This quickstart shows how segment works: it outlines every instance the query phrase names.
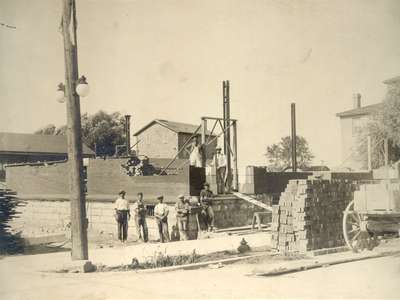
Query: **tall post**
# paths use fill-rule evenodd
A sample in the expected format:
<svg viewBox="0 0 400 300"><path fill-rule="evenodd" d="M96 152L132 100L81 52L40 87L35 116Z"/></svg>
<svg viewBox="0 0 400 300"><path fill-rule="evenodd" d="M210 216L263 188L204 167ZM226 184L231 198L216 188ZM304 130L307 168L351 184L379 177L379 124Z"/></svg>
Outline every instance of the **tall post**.
<svg viewBox="0 0 400 300"><path fill-rule="evenodd" d="M234 177L234 183L233 185L235 190L238 191L239 191L239 179L238 170L237 151L237 121L235 120L236 121L232 121L233 125L233 138L232 136L233 142L233 159Z"/></svg>
<svg viewBox="0 0 400 300"><path fill-rule="evenodd" d="M62 31L64 43L65 67L65 90L67 101L67 121L68 159L68 163L70 170L70 180L69 184L70 192L71 222L71 235L72 243L71 256L73 260L84 260L88 259L87 222L86 215L84 185L82 148L81 129L80 99L76 91L76 87L78 79L77 45L76 24L76 13L75 0L62 0L63 5L62 24Z"/></svg>
<svg viewBox="0 0 400 300"><path fill-rule="evenodd" d="M201 152L202 158L202 167L204 167L206 166L207 154L206 136L207 130L207 120L206 118L202 118L202 125L201 123L202 129L201 134L202 154Z"/></svg>
<svg viewBox="0 0 400 300"><path fill-rule="evenodd" d="M372 149L371 140L371 136L367 136L367 159L368 171L371 171L372 169Z"/></svg>
<svg viewBox="0 0 400 300"><path fill-rule="evenodd" d="M384 139L384 165L387 166L388 166L389 158L389 150L388 139L386 139L388 138Z"/></svg>
<svg viewBox="0 0 400 300"><path fill-rule="evenodd" d="M131 152L130 149L130 121L131 115L125 115L125 132L126 140L125 138L126 146L126 155L129 156Z"/></svg>
<svg viewBox="0 0 400 300"><path fill-rule="evenodd" d="M293 172L297 172L297 161L296 152L297 154L296 147L297 138L296 133L296 118L295 103L291 103L291 133L292 153L291 152L292 159L292 170Z"/></svg>
<svg viewBox="0 0 400 300"><path fill-rule="evenodd" d="M229 81L225 81L224 84L224 140L224 148L226 159L226 176L225 183L226 181L225 189L226 187L226 192L230 192L231 188L232 175L231 162L231 145L230 140L231 142L230 135L230 88Z"/></svg>
<svg viewBox="0 0 400 300"><path fill-rule="evenodd" d="M223 81L223 133L224 131L223 136L224 144L223 142L224 148L224 154L228 153L227 152L226 145L226 135L225 130L226 122L225 124L226 116L226 104L225 106L226 98L226 92L227 86L225 81Z"/></svg>

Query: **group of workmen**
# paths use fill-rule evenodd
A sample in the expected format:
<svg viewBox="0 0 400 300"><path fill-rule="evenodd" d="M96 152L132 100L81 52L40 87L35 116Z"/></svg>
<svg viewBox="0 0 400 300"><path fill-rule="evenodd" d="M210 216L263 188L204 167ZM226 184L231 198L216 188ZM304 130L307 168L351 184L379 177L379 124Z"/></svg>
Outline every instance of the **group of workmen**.
<svg viewBox="0 0 400 300"><path fill-rule="evenodd" d="M188 225L190 212L193 207L200 207L201 214L195 218L199 227L199 216L207 231L214 231L214 214L212 206L212 201L213 195L208 183L205 183L203 188L200 193L199 202L191 204L188 198L183 195L178 195L178 200L175 205L176 219L176 224L173 225L171 235L169 234L168 223L169 207L164 201L164 197L161 195L156 198L158 202L154 208L154 216L157 224L160 240L162 243L171 241L188 240ZM115 218L117 222L118 234L118 239L123 243L127 241L128 233L128 222L131 217L131 207L129 201L125 198L126 192L121 190L118 197L115 202ZM143 193L139 192L137 195L137 199L132 206L133 216L138 238L144 242L148 242L148 228L146 220L147 214L147 209L143 200Z"/></svg>

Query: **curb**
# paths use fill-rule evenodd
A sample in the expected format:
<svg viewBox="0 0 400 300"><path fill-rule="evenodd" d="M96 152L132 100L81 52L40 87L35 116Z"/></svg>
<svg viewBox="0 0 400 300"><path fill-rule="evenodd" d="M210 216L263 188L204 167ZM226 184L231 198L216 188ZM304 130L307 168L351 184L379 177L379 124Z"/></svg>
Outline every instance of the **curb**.
<svg viewBox="0 0 400 300"><path fill-rule="evenodd" d="M124 271L114 271L96 272L99 273L113 273L132 272L144 274L151 273L157 273L174 271L179 270L192 270L201 268L206 267L209 265L220 264L228 264L252 258L260 257L265 256L271 256L271 253L262 253L256 254L236 257L223 259L204 262L195 263L176 266L163 267L147 269L135 269Z"/></svg>

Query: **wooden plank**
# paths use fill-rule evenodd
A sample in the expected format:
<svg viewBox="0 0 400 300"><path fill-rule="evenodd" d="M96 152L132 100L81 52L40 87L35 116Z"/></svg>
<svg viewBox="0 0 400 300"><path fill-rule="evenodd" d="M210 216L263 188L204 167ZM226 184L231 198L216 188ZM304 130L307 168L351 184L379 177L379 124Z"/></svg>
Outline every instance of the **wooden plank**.
<svg viewBox="0 0 400 300"><path fill-rule="evenodd" d="M368 256L354 257L345 259L341 259L330 261L323 262L319 263L305 263L301 266L291 267L286 268L284 267L276 268L266 272L259 272L253 275L258 276L273 276L282 275L290 273L305 271L317 268L323 267L327 267L333 265L346 263L359 261L368 259L379 258L386 256L393 255L393 253L381 253Z"/></svg>
<svg viewBox="0 0 400 300"><path fill-rule="evenodd" d="M272 212L272 207L267 205L266 204L259 201L251 197L238 192L233 192L232 194L239 198L244 200L252 204L265 209Z"/></svg>

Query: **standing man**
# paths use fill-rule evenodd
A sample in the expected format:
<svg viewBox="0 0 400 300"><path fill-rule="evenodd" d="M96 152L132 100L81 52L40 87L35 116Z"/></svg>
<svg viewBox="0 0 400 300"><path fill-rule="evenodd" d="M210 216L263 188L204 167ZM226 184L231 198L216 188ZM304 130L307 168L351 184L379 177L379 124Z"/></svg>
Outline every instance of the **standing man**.
<svg viewBox="0 0 400 300"><path fill-rule="evenodd" d="M206 217L203 219L205 219L208 231L213 231L214 229L214 214L212 206L212 202L213 194L211 190L209 189L209 185L206 181L206 183L204 183L204 189L201 190L200 195L200 205L201 203L203 209L202 214Z"/></svg>
<svg viewBox="0 0 400 300"><path fill-rule="evenodd" d="M134 217L137 233L139 239L142 239L143 236L143 242L148 242L148 229L146 219L146 208L143 201L143 194L144 193L140 192L137 195L137 202L133 205L134 209ZM143 234L142 236L142 232L143 230Z"/></svg>
<svg viewBox="0 0 400 300"><path fill-rule="evenodd" d="M116 199L115 204L115 216L118 226L118 239L122 242L126 242L127 238L128 228L128 219L130 219L130 211L129 202L125 197L126 193L123 189L119 193L119 197Z"/></svg>
<svg viewBox="0 0 400 300"><path fill-rule="evenodd" d="M214 159L214 163L216 168L217 186L218 190L217 191L218 194L224 194L225 192L225 185L226 165L226 159L225 154L221 153L221 149L222 148L218 147L216 149L216 153Z"/></svg>
<svg viewBox="0 0 400 300"><path fill-rule="evenodd" d="M163 202L163 197L162 195L157 197L159 203L155 206L154 211L154 216L156 217L156 221L158 226L160 238L161 243L167 242L171 241L170 240L168 229L168 215L169 211L168 206L164 203Z"/></svg>
<svg viewBox="0 0 400 300"><path fill-rule="evenodd" d="M189 211L189 206L187 202L185 202L185 200L184 195L179 195L178 198L178 202L175 203L176 217L177 222L180 238L180 240L187 240L187 230Z"/></svg>
<svg viewBox="0 0 400 300"><path fill-rule="evenodd" d="M196 136L192 141L190 157L189 156L190 166L201 167L203 167L203 152L202 154L203 149L201 145L199 144L198 139Z"/></svg>

